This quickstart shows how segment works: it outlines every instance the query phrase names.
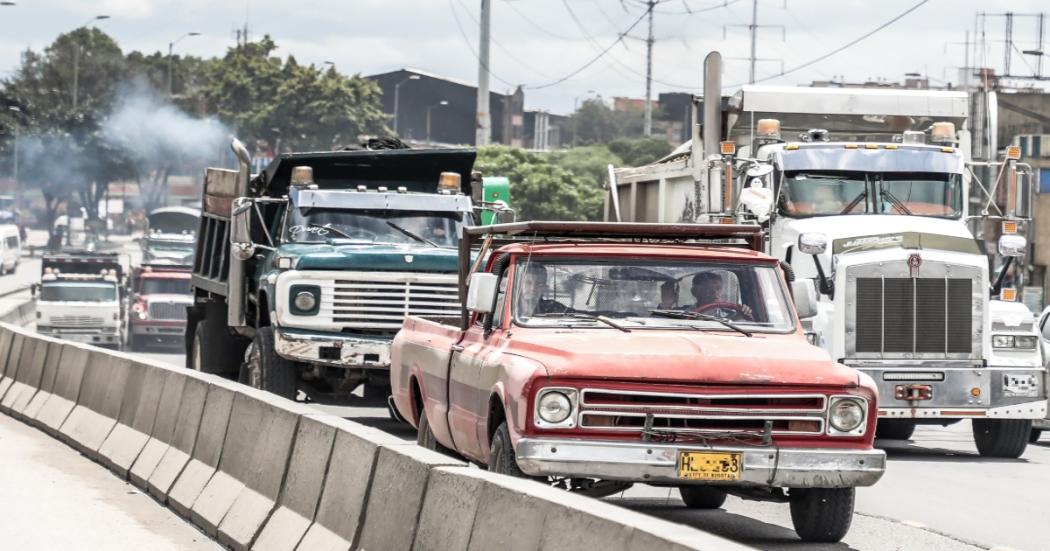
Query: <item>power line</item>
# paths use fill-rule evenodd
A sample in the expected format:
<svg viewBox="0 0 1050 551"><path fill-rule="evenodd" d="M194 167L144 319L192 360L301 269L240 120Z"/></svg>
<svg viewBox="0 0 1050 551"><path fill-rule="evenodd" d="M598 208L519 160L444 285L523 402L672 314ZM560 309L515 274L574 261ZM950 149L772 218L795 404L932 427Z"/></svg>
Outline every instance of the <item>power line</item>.
<svg viewBox="0 0 1050 551"><path fill-rule="evenodd" d="M503 3L513 11L524 21L534 28L547 35L560 40L572 40L575 38L554 33L547 29L530 18L516 6L514 1L510 0L503 0Z"/></svg>
<svg viewBox="0 0 1050 551"><path fill-rule="evenodd" d="M548 74L538 69L515 55L512 50L503 45L499 41L490 38L491 42L494 44L510 58L522 66L545 79L553 78ZM457 0L458 4L467 14L474 23L480 25L480 21L463 2L463 0Z"/></svg>
<svg viewBox="0 0 1050 551"><path fill-rule="evenodd" d="M929 2L929 0L921 0L905 11L867 33L864 34L842 46L831 51L814 59L776 74L761 78L754 81L756 83L770 80L793 73L820 62L841 52L851 47L877 33L908 15L923 5ZM736 88L744 85L744 83L725 86L728 88Z"/></svg>
<svg viewBox="0 0 1050 551"><path fill-rule="evenodd" d="M514 88L516 85L504 79L493 73L488 65L481 62L481 58L478 52L473 46L460 20L456 10L454 0L449 0L450 10L453 16L456 26L470 51L483 67L488 74L500 82L509 87Z"/></svg>
<svg viewBox="0 0 1050 551"><path fill-rule="evenodd" d="M534 86L529 86L530 89L544 89L561 83L575 76L589 67L606 55L606 53L623 40L624 36L636 27L648 15L648 11L639 17L611 43L595 57L590 60L577 69L563 77L548 83Z"/></svg>

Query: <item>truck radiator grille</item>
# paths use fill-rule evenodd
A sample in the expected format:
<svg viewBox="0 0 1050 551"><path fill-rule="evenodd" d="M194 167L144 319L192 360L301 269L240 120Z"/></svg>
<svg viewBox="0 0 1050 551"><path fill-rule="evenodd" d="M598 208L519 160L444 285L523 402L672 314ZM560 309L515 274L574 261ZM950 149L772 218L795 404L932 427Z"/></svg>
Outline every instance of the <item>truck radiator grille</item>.
<svg viewBox="0 0 1050 551"><path fill-rule="evenodd" d="M456 277L451 275L447 282L389 281L373 281L346 279L334 281L333 320L336 324L351 328L400 328L405 315L448 316L459 315L460 307Z"/></svg>
<svg viewBox="0 0 1050 551"><path fill-rule="evenodd" d="M856 353L931 353L936 354L971 353L973 314L970 310L972 287L971 279L955 278L856 278Z"/></svg>
<svg viewBox="0 0 1050 551"><path fill-rule="evenodd" d="M587 388L581 391L580 414L580 427L586 429L621 431L640 431L645 425L647 416L652 415L652 429L678 433L692 433L740 431L762 433L767 421L772 423L772 434L824 434L827 397L819 394L779 395L744 394L738 395L671 393L610 390Z"/></svg>
<svg viewBox="0 0 1050 551"><path fill-rule="evenodd" d="M159 302L149 304L148 310L149 318L157 320L168 320L185 321L187 317L186 311L187 305L182 303L169 303Z"/></svg>
<svg viewBox="0 0 1050 551"><path fill-rule="evenodd" d="M83 315L62 315L58 316L51 316L50 325L56 327L97 327L103 325L104 321L102 317Z"/></svg>

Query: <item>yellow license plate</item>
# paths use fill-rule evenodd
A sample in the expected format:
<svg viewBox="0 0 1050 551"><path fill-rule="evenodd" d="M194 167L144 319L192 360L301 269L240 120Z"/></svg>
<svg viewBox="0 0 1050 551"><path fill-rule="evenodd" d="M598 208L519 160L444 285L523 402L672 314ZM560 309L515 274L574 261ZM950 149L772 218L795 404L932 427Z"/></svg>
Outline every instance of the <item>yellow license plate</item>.
<svg viewBox="0 0 1050 551"><path fill-rule="evenodd" d="M679 453L678 473L680 478L690 480L733 481L740 479L742 467L741 453L696 452L692 451L684 451Z"/></svg>

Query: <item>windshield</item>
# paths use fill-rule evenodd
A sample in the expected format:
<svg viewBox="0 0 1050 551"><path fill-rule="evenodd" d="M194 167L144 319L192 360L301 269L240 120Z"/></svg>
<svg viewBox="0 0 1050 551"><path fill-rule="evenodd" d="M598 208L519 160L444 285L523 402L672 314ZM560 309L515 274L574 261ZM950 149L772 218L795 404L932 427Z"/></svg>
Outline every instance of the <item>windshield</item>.
<svg viewBox="0 0 1050 551"><path fill-rule="evenodd" d="M174 279L160 279L150 278L141 280L141 287L140 294L180 294L187 295L191 293L190 284L190 279L186 278Z"/></svg>
<svg viewBox="0 0 1050 551"><path fill-rule="evenodd" d="M630 329L648 327L676 327L726 330L725 326L716 320L723 320L750 331L788 331L793 329L793 320L779 276L772 266L671 260L661 261L619 260L596 261L592 258L573 260L539 261L534 258L529 262L517 261L512 312L516 322L523 325L595 323L587 318L601 316L615 320Z"/></svg>
<svg viewBox="0 0 1050 551"><path fill-rule="evenodd" d="M458 246L462 216L452 212L444 213L378 210L351 210L316 208L291 209L288 218L286 240L295 243L316 243L331 240L346 240L369 243L414 244L424 244L441 247L453 247Z"/></svg>
<svg viewBox="0 0 1050 551"><path fill-rule="evenodd" d="M116 301L117 297L115 284L100 282L96 283L80 282L44 282L41 288L41 301L62 301L95 302Z"/></svg>
<svg viewBox="0 0 1050 551"><path fill-rule="evenodd" d="M860 214L885 214L930 216L955 218L962 214L962 184L960 175L944 173L876 173L833 171L794 171L786 173L780 202L782 215L799 218L817 216Z"/></svg>

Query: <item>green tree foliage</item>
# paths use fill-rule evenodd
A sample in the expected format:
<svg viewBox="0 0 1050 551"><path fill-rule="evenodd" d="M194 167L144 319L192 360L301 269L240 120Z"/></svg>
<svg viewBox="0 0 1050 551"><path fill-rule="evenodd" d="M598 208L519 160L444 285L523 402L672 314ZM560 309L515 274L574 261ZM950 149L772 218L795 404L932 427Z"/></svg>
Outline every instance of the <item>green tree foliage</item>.
<svg viewBox="0 0 1050 551"><path fill-rule="evenodd" d="M511 201L519 220L568 220L579 221L600 219L603 202L603 190L588 178L582 178L566 169L552 163L551 159L520 149L503 146L480 147L475 168L488 176L507 176L511 183Z"/></svg>
<svg viewBox="0 0 1050 551"><path fill-rule="evenodd" d="M552 153L548 157L551 162L570 172L593 188L600 189L604 186L608 177L608 164L618 168L624 166L623 160L604 145L595 145L574 148L562 152Z"/></svg>
<svg viewBox="0 0 1050 551"><path fill-rule="evenodd" d="M651 137L647 138L629 139L621 138L608 143L608 150L621 159L624 166L635 167L651 163L669 154L673 149L670 143L662 138Z"/></svg>

